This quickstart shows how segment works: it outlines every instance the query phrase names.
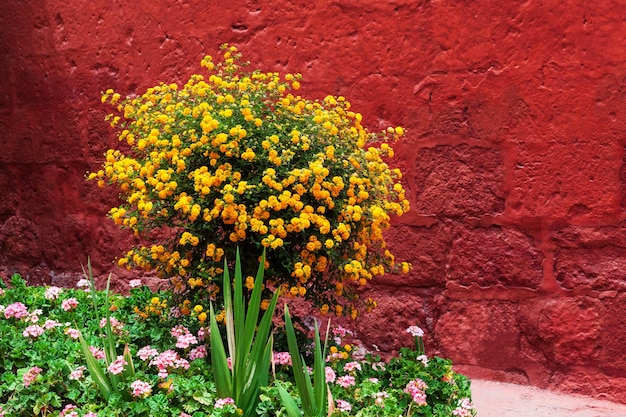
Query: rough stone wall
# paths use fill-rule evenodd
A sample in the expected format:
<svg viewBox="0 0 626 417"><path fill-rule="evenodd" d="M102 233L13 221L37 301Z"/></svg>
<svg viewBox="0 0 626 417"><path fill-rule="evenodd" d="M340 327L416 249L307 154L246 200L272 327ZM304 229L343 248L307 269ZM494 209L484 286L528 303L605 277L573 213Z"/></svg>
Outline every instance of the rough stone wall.
<svg viewBox="0 0 626 417"><path fill-rule="evenodd" d="M468 375L526 383L626 402L626 238L625 221L626 71L626 4L621 0L592 2L399 0L147 1L127 2L59 0L9 0L0 13L0 263L4 276L17 271L29 277L32 283L73 283L88 255L100 273L114 271L123 290L125 274L112 267L113 258L127 248L131 239L104 216L116 197L114 190L100 190L82 180L86 171L101 164L103 152L117 143L103 117L109 109L99 102L99 92L111 87L124 94L140 93L160 81L181 83L199 69L199 60L225 42L237 45L247 59L262 69L303 73L302 93L313 98L333 94L346 96L372 130L399 124L408 129L408 138L396 148L414 209L398 220L387 236L401 258L411 260L415 268L409 277L387 276L372 288L381 308L355 323L364 340L388 352L410 342L403 329L416 322L425 329L428 353L449 357Z"/></svg>

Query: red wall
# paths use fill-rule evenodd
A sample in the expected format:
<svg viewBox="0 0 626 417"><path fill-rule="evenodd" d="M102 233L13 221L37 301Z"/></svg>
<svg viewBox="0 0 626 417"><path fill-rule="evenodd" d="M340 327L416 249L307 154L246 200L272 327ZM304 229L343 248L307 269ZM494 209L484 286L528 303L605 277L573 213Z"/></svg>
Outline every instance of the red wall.
<svg viewBox="0 0 626 417"><path fill-rule="evenodd" d="M410 341L403 329L417 321L427 332L427 351L450 357L467 374L626 400L626 257L624 148L626 143L626 4L620 0L591 2L458 0L214 1L140 1L136 2L9 0L0 15L0 261L3 276L19 270L34 283L72 283L89 254L101 273L111 270L113 258L127 248L129 239L104 216L116 197L113 190L101 191L83 180L84 172L101 164L103 152L117 143L103 117L109 109L99 101L99 92L111 87L124 94L139 93L160 81L182 82L199 69L199 60L225 42L236 44L259 69L303 73L302 93L311 97L345 95L372 130L398 124L408 129L408 137L397 149L413 208L387 235L399 254L415 266L410 277L385 277L373 288L381 307L355 323L366 341L391 352ZM125 287L124 274L116 270L118 288Z"/></svg>

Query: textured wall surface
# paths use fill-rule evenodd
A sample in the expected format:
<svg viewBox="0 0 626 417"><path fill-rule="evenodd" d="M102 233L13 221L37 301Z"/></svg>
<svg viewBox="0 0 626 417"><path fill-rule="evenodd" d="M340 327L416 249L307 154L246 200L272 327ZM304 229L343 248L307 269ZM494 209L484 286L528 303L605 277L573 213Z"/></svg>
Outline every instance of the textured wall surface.
<svg viewBox="0 0 626 417"><path fill-rule="evenodd" d="M417 322L425 329L428 353L449 357L468 375L530 384L626 401L626 194L623 190L626 180L626 4L623 0L587 1L396 0L144 1L137 2L10 0L0 10L0 266L4 276L18 270L33 283L72 284L88 254L100 272L114 271L123 290L126 275L112 267L114 258L128 248L131 239L104 216L117 197L114 190L100 190L83 180L85 172L101 164L104 151L117 143L103 117L109 109L100 103L99 93L111 87L123 94L139 93L160 81L181 83L199 69L199 60L226 42L237 45L247 59L263 70L303 73L302 94L318 99L328 94L346 96L371 130L402 124L409 131L406 140L395 148L411 199L412 211L398 220L387 236L401 258L412 261L414 269L409 277L384 276L371 290L379 300L379 309L355 322L363 340L389 353L410 342L403 329Z"/></svg>

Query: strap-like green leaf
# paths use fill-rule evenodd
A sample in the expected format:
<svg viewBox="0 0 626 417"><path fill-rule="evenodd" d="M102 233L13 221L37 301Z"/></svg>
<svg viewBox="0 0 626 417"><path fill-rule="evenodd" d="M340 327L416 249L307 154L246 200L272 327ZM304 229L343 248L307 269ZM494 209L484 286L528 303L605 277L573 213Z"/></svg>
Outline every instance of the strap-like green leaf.
<svg viewBox="0 0 626 417"><path fill-rule="evenodd" d="M211 358L213 369L214 381L215 381L217 393L220 398L233 397L232 388L232 375L230 370L228 367L228 361L215 316L213 305L210 303L210 327L211 331L210 335L211 349Z"/></svg>
<svg viewBox="0 0 626 417"><path fill-rule="evenodd" d="M113 390L102 368L99 363L95 358L89 348L89 344L85 341L81 333L79 333L79 338L81 349L86 360L88 370L93 380L96 384L101 394L107 402L112 394Z"/></svg>

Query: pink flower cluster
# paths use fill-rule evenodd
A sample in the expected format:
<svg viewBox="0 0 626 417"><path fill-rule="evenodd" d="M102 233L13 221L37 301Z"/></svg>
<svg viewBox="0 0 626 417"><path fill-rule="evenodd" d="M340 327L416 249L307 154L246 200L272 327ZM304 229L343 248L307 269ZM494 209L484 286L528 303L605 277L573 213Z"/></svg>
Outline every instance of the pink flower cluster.
<svg viewBox="0 0 626 417"><path fill-rule="evenodd" d="M79 338L80 334L79 330L69 327L65 329L64 333L67 335L71 338L75 340Z"/></svg>
<svg viewBox="0 0 626 417"><path fill-rule="evenodd" d="M336 379L336 383L343 388L347 388L351 386L354 386L356 382L355 377L350 375L345 375Z"/></svg>
<svg viewBox="0 0 626 417"><path fill-rule="evenodd" d="M460 400L459 399L459 404L457 408L451 412L453 415L459 417L471 417L472 415L472 411L474 408L469 398L464 398Z"/></svg>
<svg viewBox="0 0 626 417"><path fill-rule="evenodd" d="M162 353L151 360L150 365L155 365L159 370L158 374L160 378L166 379L169 374L168 371L171 369L181 368L188 369L190 365L188 361L179 357L179 356L175 351L171 350L167 350Z"/></svg>
<svg viewBox="0 0 626 417"><path fill-rule="evenodd" d="M137 355L141 360L145 361L149 359L151 359L159 354L157 350L153 348L149 345L146 346L138 350Z"/></svg>
<svg viewBox="0 0 626 417"><path fill-rule="evenodd" d="M120 374L124 371L124 367L129 364L125 361L125 360L123 356L119 355L116 359L116 360L111 363L107 368L107 370L111 373L115 375L119 375Z"/></svg>
<svg viewBox="0 0 626 417"><path fill-rule="evenodd" d="M416 404L422 406L427 405L426 396L425 390L429 387L422 379L417 378L414 380L409 382L406 386L404 392L408 393Z"/></svg>
<svg viewBox="0 0 626 417"><path fill-rule="evenodd" d="M123 331L124 324L118 321L115 317L111 316L110 315L109 320L111 327L112 332L117 335L121 335ZM107 320L106 318L102 318L99 324L100 328L105 328L106 326Z"/></svg>
<svg viewBox="0 0 626 417"><path fill-rule="evenodd" d="M22 334L25 337L29 337L36 338L43 334L45 330L44 328L38 325L33 325L26 327Z"/></svg>
<svg viewBox="0 0 626 417"><path fill-rule="evenodd" d="M131 383L132 393L133 397L144 397L144 398L150 395L152 391L151 385L149 383L139 380L135 380L135 381Z"/></svg>
<svg viewBox="0 0 626 417"><path fill-rule="evenodd" d="M82 379L84 371L86 370L86 367L84 366L79 366L79 367L72 371L71 372L69 375L69 379L75 380L79 380Z"/></svg>
<svg viewBox="0 0 626 417"><path fill-rule="evenodd" d="M177 339L176 343L176 347L182 349L187 349L190 345L194 345L198 343L197 338L185 327L181 325L178 325L171 330L171 335Z"/></svg>
<svg viewBox="0 0 626 417"><path fill-rule="evenodd" d="M93 355L95 359L100 360L98 359L103 359L105 358L105 354L104 350L97 348L93 346L90 346L89 349Z"/></svg>
<svg viewBox="0 0 626 417"><path fill-rule="evenodd" d="M207 351L205 346L198 346L190 351L189 354L189 360L192 361L196 359L202 359L206 357L207 355Z"/></svg>
<svg viewBox="0 0 626 417"><path fill-rule="evenodd" d="M424 336L424 332L423 331L420 327L416 326L411 326L406 329L406 332L411 334L414 337L422 337Z"/></svg>
<svg viewBox="0 0 626 417"><path fill-rule="evenodd" d="M44 294L44 297L49 300L53 300L58 298L62 291L62 289L58 287L54 286L50 286L52 287L47 288Z"/></svg>
<svg viewBox="0 0 626 417"><path fill-rule="evenodd" d="M327 383L331 383L335 382L336 378L336 374L334 370L331 367L327 366L325 368L325 374Z"/></svg>
<svg viewBox="0 0 626 417"><path fill-rule="evenodd" d="M235 405L235 403L233 399L229 397L225 398L221 398L217 399L215 403L214 408L219 409L229 404Z"/></svg>
<svg viewBox="0 0 626 417"><path fill-rule="evenodd" d="M17 302L9 305L5 308L4 313L6 319L11 318L11 317L19 319L24 317L28 315L28 311L26 306L22 302Z"/></svg>
<svg viewBox="0 0 626 417"><path fill-rule="evenodd" d="M132 279L134 280L130 280L129 283L130 288L136 288L142 286L142 281L139 279Z"/></svg>
<svg viewBox="0 0 626 417"><path fill-rule="evenodd" d="M23 380L24 386L28 386L35 381L40 373L41 373L42 369L36 366L34 366L29 369L23 376Z"/></svg>
<svg viewBox="0 0 626 417"><path fill-rule="evenodd" d="M78 303L77 299L72 297L67 299L63 300L61 306L64 311L68 311L72 310L78 306Z"/></svg>
<svg viewBox="0 0 626 417"><path fill-rule="evenodd" d="M346 363L344 366L344 371L353 373L351 372L361 371L361 364L355 361L351 361L353 362Z"/></svg>
<svg viewBox="0 0 626 417"><path fill-rule="evenodd" d="M77 417L79 416L76 410L74 409L78 408L74 405L69 404L64 407L64 409L60 412L59 417Z"/></svg>
<svg viewBox="0 0 626 417"><path fill-rule="evenodd" d="M337 400L336 401L336 407L340 412L344 412L348 413L350 412L352 408L350 403L344 400L339 399Z"/></svg>
<svg viewBox="0 0 626 417"><path fill-rule="evenodd" d="M62 326L63 325L59 322L55 320L51 320L50 319L46 320L43 326L46 330L48 330L53 329L53 328Z"/></svg>
<svg viewBox="0 0 626 417"><path fill-rule="evenodd" d="M273 360L276 365L292 365L292 361L289 352L273 352Z"/></svg>

